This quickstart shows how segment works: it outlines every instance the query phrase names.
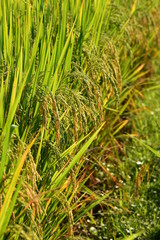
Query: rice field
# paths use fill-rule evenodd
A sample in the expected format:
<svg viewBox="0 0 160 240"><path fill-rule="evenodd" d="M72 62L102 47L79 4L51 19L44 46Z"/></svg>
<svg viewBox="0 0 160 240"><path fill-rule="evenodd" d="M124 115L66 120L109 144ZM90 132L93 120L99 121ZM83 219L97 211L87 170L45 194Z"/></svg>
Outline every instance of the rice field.
<svg viewBox="0 0 160 240"><path fill-rule="evenodd" d="M0 239L24 239L29 240L50 239L96 239L129 239L159 239L160 221L158 216L160 212L158 198L160 192L159 185L159 162L160 155L159 148L160 134L159 101L160 73L159 69L160 51L160 4L158 0L120 0L28 0L24 1L16 0L1 0L0 5ZM151 197L156 190L155 197Z"/></svg>

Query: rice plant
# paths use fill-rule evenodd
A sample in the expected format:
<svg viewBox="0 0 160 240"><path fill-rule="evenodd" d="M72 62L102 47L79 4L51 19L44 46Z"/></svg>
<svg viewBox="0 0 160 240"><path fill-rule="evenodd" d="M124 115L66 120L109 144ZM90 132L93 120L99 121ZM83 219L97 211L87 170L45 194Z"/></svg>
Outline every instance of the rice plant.
<svg viewBox="0 0 160 240"><path fill-rule="evenodd" d="M157 57L158 34L159 32L158 1L150 1L151 5L145 2L129 1L127 8L124 1L96 0L37 1L1 0L0 5L0 161L0 239L76 239L82 228L82 238L89 237L85 229L86 216L94 223L93 212L98 207L113 209L117 207L118 201L113 201L113 189L120 184L119 168L121 160L116 160L123 149L122 143L124 136L120 137L122 130L127 127L129 121L125 114L133 109L135 96L140 90L152 72L152 59ZM98 189L93 187L94 183L98 185L96 178L96 171L97 167L107 178L107 183ZM109 157L111 165L117 167L116 177L105 165Z"/></svg>

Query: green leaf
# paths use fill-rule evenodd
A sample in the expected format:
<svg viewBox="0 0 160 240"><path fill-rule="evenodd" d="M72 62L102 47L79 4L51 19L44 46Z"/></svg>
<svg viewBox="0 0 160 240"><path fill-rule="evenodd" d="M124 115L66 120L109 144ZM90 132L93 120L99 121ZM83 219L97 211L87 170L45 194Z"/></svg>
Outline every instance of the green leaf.
<svg viewBox="0 0 160 240"><path fill-rule="evenodd" d="M144 231L140 231L140 232L133 234L122 239L120 240L134 240L135 239L144 233Z"/></svg>
<svg viewBox="0 0 160 240"><path fill-rule="evenodd" d="M101 126L83 146L77 154L72 160L62 173L58 176L54 183L54 187L56 188L59 184L69 172L73 167L80 159L85 152L91 144L100 131L104 125L105 124L104 122Z"/></svg>

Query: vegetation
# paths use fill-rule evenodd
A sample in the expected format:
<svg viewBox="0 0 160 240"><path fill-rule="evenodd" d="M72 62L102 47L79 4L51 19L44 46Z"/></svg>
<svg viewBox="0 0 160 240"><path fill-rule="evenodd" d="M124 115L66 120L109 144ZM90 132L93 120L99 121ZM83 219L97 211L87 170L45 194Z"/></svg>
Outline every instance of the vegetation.
<svg viewBox="0 0 160 240"><path fill-rule="evenodd" d="M160 193L159 176L159 157L160 127L158 93L160 82L158 78L159 74L159 61L160 5L158 0L127 1L111 0L53 0L20 1L2 0L0 4L0 186L0 239L159 239L160 234L159 203L158 197Z"/></svg>

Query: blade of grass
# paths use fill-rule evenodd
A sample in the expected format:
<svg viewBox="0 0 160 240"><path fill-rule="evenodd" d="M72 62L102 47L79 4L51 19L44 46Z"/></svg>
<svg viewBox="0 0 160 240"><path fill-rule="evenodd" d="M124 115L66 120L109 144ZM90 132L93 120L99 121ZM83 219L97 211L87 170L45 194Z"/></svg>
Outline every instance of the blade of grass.
<svg viewBox="0 0 160 240"><path fill-rule="evenodd" d="M58 176L54 183L54 184L55 189L60 183L62 180L69 172L73 167L80 159L85 152L91 144L100 131L104 125L105 124L104 122L101 126L83 146L77 154L72 160L62 173Z"/></svg>
<svg viewBox="0 0 160 240"><path fill-rule="evenodd" d="M17 181L21 172L23 166L25 161L28 154L28 153L36 140L39 134L39 132L36 136L27 147L27 148L20 159L19 159L17 167L14 173L14 175L9 186L9 188L5 197L5 199L0 212L0 232L4 231L3 230L3 224L5 223L7 215L6 214L9 208L9 206L11 202L13 193L14 193Z"/></svg>

